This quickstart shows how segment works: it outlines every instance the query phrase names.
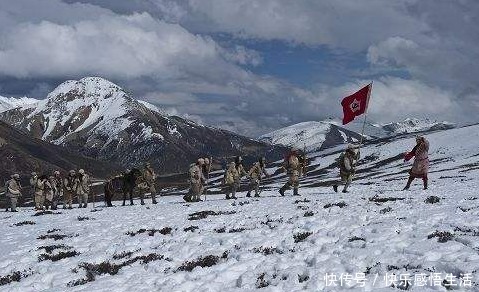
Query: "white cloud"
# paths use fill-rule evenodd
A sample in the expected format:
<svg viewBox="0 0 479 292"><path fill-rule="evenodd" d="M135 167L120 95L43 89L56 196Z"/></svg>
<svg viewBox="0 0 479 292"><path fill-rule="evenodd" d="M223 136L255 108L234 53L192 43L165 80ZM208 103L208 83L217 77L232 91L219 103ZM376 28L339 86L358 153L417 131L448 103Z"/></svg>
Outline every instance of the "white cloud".
<svg viewBox="0 0 479 292"><path fill-rule="evenodd" d="M267 40L284 40L296 43L311 45L329 45L335 47L344 47L354 50L366 49L370 44L384 39L392 35L407 36L416 35L428 29L421 21L410 16L407 12L408 6L412 1L408 0L394 1L369 0L365 1L347 0L337 0L333 2L326 0L299 0L295 1L283 0L189 0L187 7L190 13L183 16L182 22L201 31L212 32L229 32L241 37L256 38Z"/></svg>
<svg viewBox="0 0 479 292"><path fill-rule="evenodd" d="M45 20L38 23L20 23L13 28L8 35L1 36L4 41L0 53L0 73L17 77L43 76L47 77L78 74L87 74L93 72L115 77L128 78L150 75L157 75L165 79L179 77L199 62L212 63L222 63L215 43L210 39L193 35L177 24L169 24L154 19L145 13L128 16L102 16L94 20L82 20L72 24L60 24ZM188 58L194 62L190 68L180 68L188 65Z"/></svg>

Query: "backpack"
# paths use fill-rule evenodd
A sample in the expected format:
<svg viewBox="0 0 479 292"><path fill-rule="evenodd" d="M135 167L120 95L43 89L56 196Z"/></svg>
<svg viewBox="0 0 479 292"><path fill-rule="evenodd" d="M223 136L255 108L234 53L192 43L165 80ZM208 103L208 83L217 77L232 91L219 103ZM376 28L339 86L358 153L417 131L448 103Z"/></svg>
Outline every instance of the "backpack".
<svg viewBox="0 0 479 292"><path fill-rule="evenodd" d="M49 191L53 190L53 188L50 182L50 181L47 180L44 184L44 189L45 191Z"/></svg>
<svg viewBox="0 0 479 292"><path fill-rule="evenodd" d="M190 165L189 172L189 178L191 182L196 182L200 179L198 171L198 168L196 164L194 163Z"/></svg>

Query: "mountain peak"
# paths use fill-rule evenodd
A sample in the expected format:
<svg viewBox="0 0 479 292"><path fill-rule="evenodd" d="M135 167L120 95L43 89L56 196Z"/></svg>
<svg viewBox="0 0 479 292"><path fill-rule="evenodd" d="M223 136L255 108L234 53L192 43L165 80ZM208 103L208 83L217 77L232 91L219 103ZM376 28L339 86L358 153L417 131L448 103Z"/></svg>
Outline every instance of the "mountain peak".
<svg viewBox="0 0 479 292"><path fill-rule="evenodd" d="M115 93L119 93L122 95L128 96L126 92L122 88L106 79L99 77L85 77L79 80L68 80L62 83L58 86L48 95L47 99L64 99L69 96L70 101L72 97L93 98L108 98L112 97Z"/></svg>

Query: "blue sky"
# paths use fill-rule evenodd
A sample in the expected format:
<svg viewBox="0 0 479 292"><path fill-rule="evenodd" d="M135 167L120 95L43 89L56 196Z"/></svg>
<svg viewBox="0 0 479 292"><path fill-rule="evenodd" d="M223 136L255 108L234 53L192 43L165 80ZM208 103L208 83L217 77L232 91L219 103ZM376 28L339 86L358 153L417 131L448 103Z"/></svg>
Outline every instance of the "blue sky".
<svg viewBox="0 0 479 292"><path fill-rule="evenodd" d="M341 117L340 99L374 80L373 98L370 108L370 118L377 122L389 122L411 117L449 120L460 124L478 122L479 98L479 83L475 77L479 72L479 35L478 31L479 3L473 0L454 1L438 0L359 1L353 0L324 1L320 0L132 0L128 1L108 0L20 0L16 1L0 0L0 95L45 98L49 91L67 79L79 79L86 76L100 76L113 81L137 97L161 106L170 113L251 136L255 136L298 122Z"/></svg>

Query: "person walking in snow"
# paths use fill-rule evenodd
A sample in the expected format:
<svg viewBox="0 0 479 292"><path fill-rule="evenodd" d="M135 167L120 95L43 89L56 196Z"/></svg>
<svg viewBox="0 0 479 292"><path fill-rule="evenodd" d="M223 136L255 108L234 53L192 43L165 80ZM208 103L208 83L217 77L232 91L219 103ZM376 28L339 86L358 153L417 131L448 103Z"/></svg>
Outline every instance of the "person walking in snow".
<svg viewBox="0 0 479 292"><path fill-rule="evenodd" d="M74 189L78 199L79 205L78 209L79 208L86 208L88 203L88 196L90 191L89 180L89 176L85 172L83 169L80 169L75 179L74 184Z"/></svg>
<svg viewBox="0 0 479 292"><path fill-rule="evenodd" d="M429 146L429 142L425 138L421 136L416 136L416 144L412 151L405 154L404 161L409 161L414 156L414 161L412 167L409 172L409 177L406 185L403 190L407 190L410 188L411 184L415 178L421 178L423 181L423 187L425 191L428 187L428 180L429 160L428 156Z"/></svg>
<svg viewBox="0 0 479 292"><path fill-rule="evenodd" d="M36 172L32 172L30 180L30 183L33 189L34 193L35 210L43 210L44 208L45 198L43 190L44 188L43 181L37 176Z"/></svg>
<svg viewBox="0 0 479 292"><path fill-rule="evenodd" d="M53 176L47 177L45 174L38 179L41 179L43 184L43 189L45 200L45 207L48 211L49 207L53 209L53 202L55 190L52 184L54 179L54 177Z"/></svg>
<svg viewBox="0 0 479 292"><path fill-rule="evenodd" d="M17 209L16 209L18 201L18 198L22 196L21 192L22 188L20 182L20 178L19 174L13 174L10 179L6 184L6 196L9 198L10 202L10 208L11 212L17 212Z"/></svg>
<svg viewBox="0 0 479 292"><path fill-rule="evenodd" d="M253 166L249 171L248 173L249 181L249 189L247 193L246 197L250 197L253 190L255 191L255 197L259 197L259 188L261 179L263 174L265 175L263 176L269 177L269 175L266 171L266 161L265 157L261 157Z"/></svg>
<svg viewBox="0 0 479 292"><path fill-rule="evenodd" d="M154 170L149 162L148 161L145 165L143 172L143 177L145 182L147 186L147 189L150 193L152 200L152 204L157 204L156 197L157 191L155 185L157 176Z"/></svg>
<svg viewBox="0 0 479 292"><path fill-rule="evenodd" d="M224 197L228 200L231 199L236 199L236 192L237 188L236 181L236 177L240 177L236 168L236 163L233 161L228 164L228 165L225 171L223 180L223 184L225 187L225 193L226 197Z"/></svg>
<svg viewBox="0 0 479 292"><path fill-rule="evenodd" d="M237 199L236 194L240 186L241 181L241 177L248 175L245 170L243 165L241 156L235 157L235 161L230 163L226 171L224 180L226 187L226 199Z"/></svg>
<svg viewBox="0 0 479 292"><path fill-rule="evenodd" d="M350 185L352 181L354 175L356 171L355 166L355 161L358 161L360 157L359 151L356 153L354 145L349 144L345 152L341 153L341 154L337 160L339 166L341 182L344 186L342 192L347 193ZM333 190L338 193L338 184L333 185Z"/></svg>
<svg viewBox="0 0 479 292"><path fill-rule="evenodd" d="M75 184L76 174L75 170L70 170L68 174L63 181L64 190L63 205L63 209L67 209L67 205L68 205L68 209L72 209L73 197L75 193Z"/></svg>
<svg viewBox="0 0 479 292"><path fill-rule="evenodd" d="M29 180L31 187L32 185L35 206L35 210L43 210L44 204L43 187L42 183L39 180L38 176L36 172L32 172L31 175L30 182Z"/></svg>
<svg viewBox="0 0 479 292"><path fill-rule="evenodd" d="M289 154L285 157L282 168L286 171L289 178L285 185L279 189L279 193L283 196L285 195L285 191L293 187L293 196L299 196L299 179L303 174L305 168L305 164L304 160L300 156L299 150L295 148L292 148Z"/></svg>
<svg viewBox="0 0 479 292"><path fill-rule="evenodd" d="M196 202L201 201L200 197L203 190L205 182L206 184L206 179L203 172L203 167L205 164L205 158L199 158L196 163L191 164L189 170L189 177L188 182L190 186L189 192L182 198L188 202Z"/></svg>

